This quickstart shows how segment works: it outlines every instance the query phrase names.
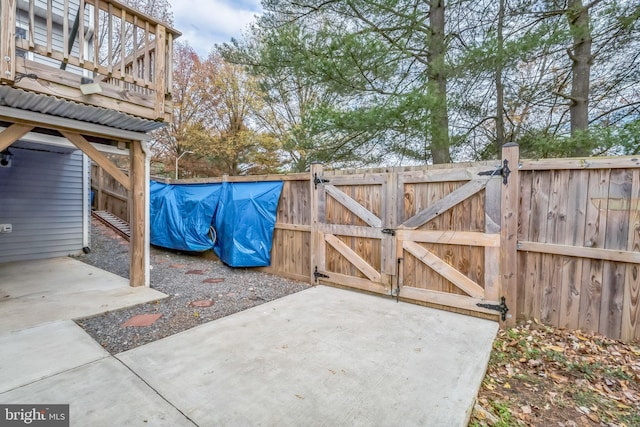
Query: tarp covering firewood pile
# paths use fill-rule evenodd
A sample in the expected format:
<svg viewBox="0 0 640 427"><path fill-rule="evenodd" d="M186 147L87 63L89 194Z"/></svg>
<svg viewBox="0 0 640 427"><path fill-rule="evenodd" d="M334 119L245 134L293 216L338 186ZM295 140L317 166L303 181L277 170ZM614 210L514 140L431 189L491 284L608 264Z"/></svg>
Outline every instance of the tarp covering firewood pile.
<svg viewBox="0 0 640 427"><path fill-rule="evenodd" d="M201 184L166 184L151 180L150 189L150 224L151 244L177 250L200 252L213 249L217 256L226 264L233 267L257 267L270 265L270 254L276 219L276 211L283 184L282 182L256 182Z"/></svg>

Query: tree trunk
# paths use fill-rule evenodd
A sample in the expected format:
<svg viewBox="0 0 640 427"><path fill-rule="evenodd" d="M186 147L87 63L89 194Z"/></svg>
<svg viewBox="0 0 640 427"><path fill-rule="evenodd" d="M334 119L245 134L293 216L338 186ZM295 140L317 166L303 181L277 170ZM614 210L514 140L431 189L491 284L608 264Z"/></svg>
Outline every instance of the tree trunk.
<svg viewBox="0 0 640 427"><path fill-rule="evenodd" d="M496 127L496 156L500 158L502 147L505 143L504 118L504 88L502 79L504 63L504 42L503 31L505 7L505 0L500 0L499 5L497 29L497 46L495 70L496 104L496 117L495 121Z"/></svg>
<svg viewBox="0 0 640 427"><path fill-rule="evenodd" d="M428 64L428 77L430 96L432 104L429 127L431 135L431 149L432 159L434 164L451 162L449 147L448 120L446 89L447 82L445 64L445 0L430 0L429 20L431 33L428 42L428 50L427 54Z"/></svg>
<svg viewBox="0 0 640 427"><path fill-rule="evenodd" d="M576 136L588 130L588 109L590 82L590 70L592 59L591 53L592 43L588 10L582 3L582 0L568 0L567 18L573 39L572 49L566 50L572 62L572 82L570 112L571 135ZM575 148L572 155L579 156L588 156L590 150L583 145Z"/></svg>

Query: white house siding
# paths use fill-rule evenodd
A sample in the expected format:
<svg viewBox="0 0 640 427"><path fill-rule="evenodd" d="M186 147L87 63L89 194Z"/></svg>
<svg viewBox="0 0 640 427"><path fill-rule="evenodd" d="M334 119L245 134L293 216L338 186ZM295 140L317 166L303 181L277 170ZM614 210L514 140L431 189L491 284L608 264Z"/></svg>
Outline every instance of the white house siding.
<svg viewBox="0 0 640 427"><path fill-rule="evenodd" d="M52 19L53 23L51 31L51 40L53 49L59 51L64 51L63 26L63 2L59 0L52 1ZM35 44L42 46L47 46L47 41L46 2L42 1L36 1L35 5L35 22L33 35ZM27 2L19 2L16 18L16 26L28 30L29 26L29 10ZM40 55L34 55L31 59L39 63L58 68L61 64L61 62L52 58ZM79 2L73 0L69 2L68 17L68 23L70 29L78 12ZM93 9L89 10L89 7L85 7L84 15L85 27L85 31L93 29L88 23L92 22L93 17L90 13ZM65 71L83 75L88 74L85 70L68 64ZM79 52L79 40L76 35L72 49L70 53L73 56L78 56ZM84 49L88 59L92 57L93 49Z"/></svg>
<svg viewBox="0 0 640 427"><path fill-rule="evenodd" d="M0 263L14 261L39 259L78 254L87 243L86 231L88 218L87 204L88 175L86 171L86 157L78 150L53 149L63 152L55 152L21 148L21 143L19 142L9 148L13 155L11 168L0 168L0 224L11 224L13 229L11 233L0 233Z"/></svg>

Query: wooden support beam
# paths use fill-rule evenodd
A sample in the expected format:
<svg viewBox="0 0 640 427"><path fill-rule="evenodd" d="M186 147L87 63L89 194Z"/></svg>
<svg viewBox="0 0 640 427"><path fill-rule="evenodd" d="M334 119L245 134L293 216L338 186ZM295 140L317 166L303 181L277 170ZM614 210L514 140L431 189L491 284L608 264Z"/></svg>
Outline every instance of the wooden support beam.
<svg viewBox="0 0 640 427"><path fill-rule="evenodd" d="M94 147L80 134L64 131L60 131L62 135L66 138L81 150L122 185L128 190L131 191L131 185L129 177L125 174L114 164Z"/></svg>
<svg viewBox="0 0 640 427"><path fill-rule="evenodd" d="M454 285L472 297L480 299L484 299L484 289L459 271L423 247L411 241L403 241L403 248L432 269L437 273L449 281Z"/></svg>
<svg viewBox="0 0 640 427"><path fill-rule="evenodd" d="M336 235L356 237L361 237L373 239L379 239L384 236L379 228L374 228L366 226L359 226L335 224L330 224L320 223L318 226L318 230L322 232Z"/></svg>
<svg viewBox="0 0 640 427"><path fill-rule="evenodd" d="M34 127L23 125L17 124L13 124L0 133L0 152L7 148L15 142L31 131Z"/></svg>
<svg viewBox="0 0 640 427"><path fill-rule="evenodd" d="M377 283L365 278L356 277L332 272L326 272L324 273L330 277L318 279L327 284L334 284L340 287L354 288L368 292L378 293L384 295L390 295L391 290L390 285L388 285Z"/></svg>
<svg viewBox="0 0 640 427"><path fill-rule="evenodd" d="M145 239L146 227L145 223L147 206L145 186L146 184L146 162L145 155L140 142L133 141L130 152L130 176L131 180L130 185L130 228L131 232L130 245L130 285L134 287L142 286L146 286L148 272L146 266L145 259L148 249Z"/></svg>
<svg viewBox="0 0 640 427"><path fill-rule="evenodd" d="M608 157L598 158L594 157L573 159L555 159L527 160L522 160L519 170L578 170L595 169L640 168L640 158L637 156L629 156L625 157L619 156L614 157Z"/></svg>
<svg viewBox="0 0 640 427"><path fill-rule="evenodd" d="M496 311L491 310L477 306L478 303L491 304L498 304L498 302L494 301L454 294L432 290L405 286L400 289L399 298L425 302L477 312L493 315L496 315Z"/></svg>
<svg viewBox="0 0 640 427"><path fill-rule="evenodd" d="M376 282L380 282L381 276L379 272L364 260L354 251L342 241L336 237L330 234L325 234L325 240L335 249L360 271L371 280Z"/></svg>
<svg viewBox="0 0 640 427"><path fill-rule="evenodd" d="M314 176L318 176L322 175L323 168L322 164L315 163L310 166L309 181L310 207L310 283L315 285L316 279L314 273L316 268L324 269L324 240L319 229L319 212L320 194L322 191L317 188L318 186L314 184Z"/></svg>
<svg viewBox="0 0 640 427"><path fill-rule="evenodd" d="M408 240L416 242L455 245L471 246L494 247L499 247L500 243L500 235L496 234L476 232L452 231L426 230L396 230L396 236L398 240Z"/></svg>
<svg viewBox="0 0 640 427"><path fill-rule="evenodd" d="M332 185L325 185L325 192L330 195L337 201L348 209L372 227L381 227L382 223L381 219L364 207L354 199Z"/></svg>
<svg viewBox="0 0 640 427"><path fill-rule="evenodd" d="M574 257L635 264L640 264L640 252L598 248L575 246L559 244L544 243L524 241L520 241L517 245L518 251L525 251Z"/></svg>
<svg viewBox="0 0 640 427"><path fill-rule="evenodd" d="M415 229L428 222L465 200L482 190L486 185L488 179L479 179L470 181L427 208L419 212L412 217L408 219L402 224L402 228L409 229Z"/></svg>
<svg viewBox="0 0 640 427"><path fill-rule="evenodd" d="M515 143L508 143L503 146L502 155L503 165L507 165L510 171L506 183L502 185L501 198L501 240L500 263L501 295L505 297L507 306L510 310L505 322L500 322L502 326L510 327L515 326L517 310L518 293L517 252L518 211L519 197L519 146Z"/></svg>
<svg viewBox="0 0 640 427"><path fill-rule="evenodd" d="M16 0L2 0L2 12L0 16L0 81L8 81L13 82L15 78L15 47L16 39L15 35L16 21Z"/></svg>
<svg viewBox="0 0 640 427"><path fill-rule="evenodd" d="M166 63L166 30L164 26L157 25L156 28L156 40L155 40L157 48L155 54L155 76L152 78L156 86L155 115L157 119L162 119L164 115L167 78L167 67L173 66Z"/></svg>

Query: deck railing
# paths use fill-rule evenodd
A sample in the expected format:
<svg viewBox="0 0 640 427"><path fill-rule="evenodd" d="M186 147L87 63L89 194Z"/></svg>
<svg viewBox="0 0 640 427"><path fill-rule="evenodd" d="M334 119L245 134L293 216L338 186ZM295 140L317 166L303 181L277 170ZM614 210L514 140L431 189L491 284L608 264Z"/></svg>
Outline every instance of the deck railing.
<svg viewBox="0 0 640 427"><path fill-rule="evenodd" d="M49 94L83 103L115 109L141 117L157 120L165 120L169 118L172 81L173 41L180 33L164 24L114 0L2 0L0 7L0 79L3 84L8 84L27 90ZM81 91L80 84L91 82L98 84L100 92L91 94Z"/></svg>

